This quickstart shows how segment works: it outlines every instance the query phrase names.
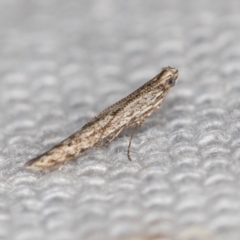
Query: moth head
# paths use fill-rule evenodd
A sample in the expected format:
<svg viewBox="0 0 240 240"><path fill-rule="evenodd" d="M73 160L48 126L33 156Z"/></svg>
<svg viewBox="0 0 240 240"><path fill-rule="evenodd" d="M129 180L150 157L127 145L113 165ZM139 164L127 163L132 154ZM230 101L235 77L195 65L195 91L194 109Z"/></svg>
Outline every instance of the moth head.
<svg viewBox="0 0 240 240"><path fill-rule="evenodd" d="M161 83L163 84L165 88L170 88L174 86L177 81L178 75L178 70L174 68L168 67L164 68L163 68L161 73L160 74L160 79L162 79Z"/></svg>

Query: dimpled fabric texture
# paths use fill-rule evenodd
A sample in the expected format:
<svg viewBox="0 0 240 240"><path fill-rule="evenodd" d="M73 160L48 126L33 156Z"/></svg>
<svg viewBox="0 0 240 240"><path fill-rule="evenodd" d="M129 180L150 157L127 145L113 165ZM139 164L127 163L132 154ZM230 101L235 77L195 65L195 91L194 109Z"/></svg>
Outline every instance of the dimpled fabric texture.
<svg viewBox="0 0 240 240"><path fill-rule="evenodd" d="M140 0L136 1L106 0L61 1L53 0L0 0L0 9L0 239L15 240L169 240L240 240L240 234L240 48L239 41L240 25L240 1L176 0ZM165 100L161 108L151 115L136 133L132 141L131 154L132 161L128 161L126 152L132 130L125 131L106 148L94 148L67 164L60 170L42 172L24 169L24 163L53 146L80 128L94 115L127 95L160 72L166 65L179 69L179 80Z"/></svg>

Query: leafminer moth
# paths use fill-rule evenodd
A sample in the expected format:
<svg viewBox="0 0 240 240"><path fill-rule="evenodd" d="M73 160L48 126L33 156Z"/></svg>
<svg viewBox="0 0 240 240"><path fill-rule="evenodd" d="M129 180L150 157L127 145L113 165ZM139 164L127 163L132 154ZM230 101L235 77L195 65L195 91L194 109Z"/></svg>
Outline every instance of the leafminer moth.
<svg viewBox="0 0 240 240"><path fill-rule="evenodd" d="M131 127L139 127L149 115L150 115L158 108L159 108L163 100L169 91L176 83L178 76L178 70L170 67L162 68L162 71L152 79L126 97L101 112L87 123L79 130L49 150L37 157L27 162L24 166L37 169L48 169L59 165L63 166L68 161L77 157L86 150L98 144L104 140L109 143L124 129ZM129 151L131 140L130 141L128 151L128 158L129 156Z"/></svg>

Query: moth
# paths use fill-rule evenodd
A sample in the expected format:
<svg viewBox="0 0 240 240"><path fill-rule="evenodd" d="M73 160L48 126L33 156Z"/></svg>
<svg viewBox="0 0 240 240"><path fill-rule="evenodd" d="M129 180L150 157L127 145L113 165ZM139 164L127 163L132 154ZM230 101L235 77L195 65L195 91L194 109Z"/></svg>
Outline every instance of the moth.
<svg viewBox="0 0 240 240"><path fill-rule="evenodd" d="M42 170L58 166L62 166L70 160L75 158L88 149L102 142L103 140L109 143L123 130L132 127L136 128L142 125L146 118L152 114L157 108L159 108L164 98L177 81L178 75L178 70L171 67L165 67L159 74L126 97L112 105L94 117L79 130L49 150L29 161L25 163L26 167ZM130 160L129 152L131 141L130 141L128 151L128 156Z"/></svg>

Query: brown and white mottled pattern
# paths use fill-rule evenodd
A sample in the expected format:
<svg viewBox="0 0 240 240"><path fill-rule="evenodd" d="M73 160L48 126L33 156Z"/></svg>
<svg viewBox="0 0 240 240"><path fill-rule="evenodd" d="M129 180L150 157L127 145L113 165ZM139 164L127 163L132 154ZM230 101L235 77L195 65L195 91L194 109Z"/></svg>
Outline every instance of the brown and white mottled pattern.
<svg viewBox="0 0 240 240"><path fill-rule="evenodd" d="M142 86L126 97L106 109L93 118L78 131L48 151L33 159L27 162L24 166L39 169L46 169L61 165L72 159L77 157L81 153L105 139L109 138L108 142L110 142L125 128L140 126L148 116L158 108L169 91L176 83L178 76L178 70L170 67L166 67L156 76Z"/></svg>

